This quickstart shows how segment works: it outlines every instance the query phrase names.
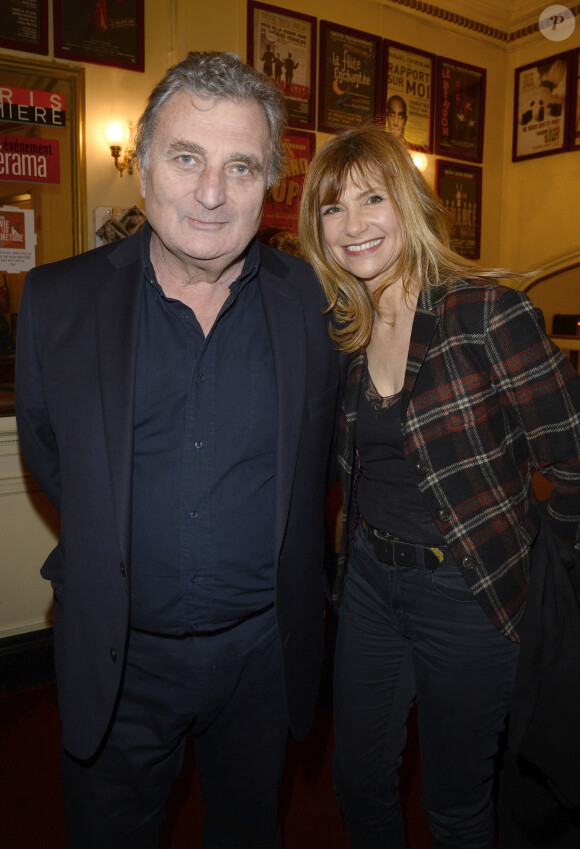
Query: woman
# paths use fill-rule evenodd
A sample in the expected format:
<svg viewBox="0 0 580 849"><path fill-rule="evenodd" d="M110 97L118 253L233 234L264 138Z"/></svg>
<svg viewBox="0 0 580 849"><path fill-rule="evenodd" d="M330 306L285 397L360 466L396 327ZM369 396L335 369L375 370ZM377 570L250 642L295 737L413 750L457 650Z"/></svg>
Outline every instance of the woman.
<svg viewBox="0 0 580 849"><path fill-rule="evenodd" d="M334 598L340 609L335 671L335 782L352 849L403 849L404 840L397 785L408 711L417 697L423 797L435 849L490 849L493 845L492 783L499 736L504 726L514 680L532 542L538 532L539 514L533 491L532 472L539 469L554 483L549 512L554 531L577 547L580 536L580 379L540 328L536 309L524 295L497 282L506 272L481 270L450 250L443 205L421 177L400 140L378 128L366 127L332 138L313 160L304 185L300 222L301 245L318 275L335 319L332 336L351 357L341 420L339 455L344 501L342 542Z"/></svg>

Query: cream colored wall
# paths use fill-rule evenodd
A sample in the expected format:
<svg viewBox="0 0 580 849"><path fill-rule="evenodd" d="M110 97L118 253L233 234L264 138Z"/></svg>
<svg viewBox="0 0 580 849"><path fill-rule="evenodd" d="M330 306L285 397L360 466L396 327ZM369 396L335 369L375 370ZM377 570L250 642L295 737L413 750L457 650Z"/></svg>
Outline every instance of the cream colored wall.
<svg viewBox="0 0 580 849"><path fill-rule="evenodd" d="M482 38L433 18L366 0L284 0L283 7L339 23L488 69L483 170L482 227L482 262L526 268L548 265L557 269L580 252L577 209L580 174L580 151L518 163L511 163L511 138L514 68L580 44L580 26L566 44L555 47L540 35L509 49L498 41ZM184 57L188 50L231 50L246 57L246 0L145 0L146 46L144 74L86 63L87 230L89 247L95 246L93 213L96 207L141 205L137 174L120 179L101 137L101 128L107 119L117 114L135 121L144 107L151 88L169 65ZM20 466L14 418L0 419L0 532L2 543L0 613L0 637L45 626L50 620L50 588L38 576L39 567L56 540L56 523L53 513ZM561 280L546 299L555 311L561 284L569 300L570 287L578 286L580 277L570 275L562 285ZM435 185L435 157L431 157L425 177ZM5 54L30 58L30 54L7 50ZM318 147L327 137L317 133Z"/></svg>
<svg viewBox="0 0 580 849"><path fill-rule="evenodd" d="M0 418L0 537L1 547L0 638L46 627L51 624L51 608L52 592L49 584L40 578L39 570L47 554L55 544L58 527L58 518L54 510L22 466L14 417Z"/></svg>

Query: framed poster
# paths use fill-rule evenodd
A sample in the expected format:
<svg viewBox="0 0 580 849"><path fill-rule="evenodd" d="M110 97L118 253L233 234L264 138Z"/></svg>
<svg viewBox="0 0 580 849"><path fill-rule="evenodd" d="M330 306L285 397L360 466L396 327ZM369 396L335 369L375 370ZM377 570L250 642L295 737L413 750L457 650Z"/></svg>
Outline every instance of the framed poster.
<svg viewBox="0 0 580 849"><path fill-rule="evenodd" d="M483 142L486 73L485 69L441 57L437 57L436 107L436 127L435 138L436 152L441 155L459 159L481 162L483 157Z"/></svg>
<svg viewBox="0 0 580 849"><path fill-rule="evenodd" d="M121 3L107 0L53 0L54 30L54 56L66 59L105 65L138 71L144 71L144 0L125 0Z"/></svg>
<svg viewBox="0 0 580 849"><path fill-rule="evenodd" d="M365 123L376 121L380 108L380 88L378 75L380 67L382 43L380 37L322 20L320 24L320 59L318 121L318 131L334 132L351 127L358 127Z"/></svg>
<svg viewBox="0 0 580 849"><path fill-rule="evenodd" d="M512 161L516 161L566 151L569 143L567 99L570 87L572 53L569 52L550 57L535 63L515 69Z"/></svg>
<svg viewBox="0 0 580 849"><path fill-rule="evenodd" d="M247 60L250 65L276 80L284 92L289 125L313 130L315 125L316 55L316 18L265 4L248 0Z"/></svg>
<svg viewBox="0 0 580 849"><path fill-rule="evenodd" d="M14 414L14 357L20 301L26 272L36 265L60 260L86 250L86 183L84 145L85 133L84 107L85 69L81 66L65 66L46 61L0 56L0 78L2 82L0 102L0 147L2 151L2 166L0 170L0 416Z"/></svg>
<svg viewBox="0 0 580 849"><path fill-rule="evenodd" d="M465 258L479 259L480 255L481 192L482 170L479 166L469 166L458 163L437 160L436 183L436 190L446 209L450 226L451 247Z"/></svg>
<svg viewBox="0 0 580 849"><path fill-rule="evenodd" d="M573 96L571 100L570 142L570 148L576 150L580 149L580 49L576 49L573 54L571 63L572 75L572 88Z"/></svg>
<svg viewBox="0 0 580 849"><path fill-rule="evenodd" d="M398 43L385 40L383 50L383 68L382 72L383 88L383 110L387 128L397 135L402 135L410 148L429 152L433 151L433 121L435 88L434 83L435 55Z"/></svg>
<svg viewBox="0 0 580 849"><path fill-rule="evenodd" d="M0 0L0 19L2 23L0 39L0 47L40 54L48 54L48 0Z"/></svg>
<svg viewBox="0 0 580 849"><path fill-rule="evenodd" d="M315 151L315 137L313 133L289 129L285 135L285 145L288 156L286 170L279 182L268 190L266 197L261 225L262 229L267 228L272 230L272 234L278 231L288 231L297 234L298 230L298 212L304 179L309 163Z"/></svg>

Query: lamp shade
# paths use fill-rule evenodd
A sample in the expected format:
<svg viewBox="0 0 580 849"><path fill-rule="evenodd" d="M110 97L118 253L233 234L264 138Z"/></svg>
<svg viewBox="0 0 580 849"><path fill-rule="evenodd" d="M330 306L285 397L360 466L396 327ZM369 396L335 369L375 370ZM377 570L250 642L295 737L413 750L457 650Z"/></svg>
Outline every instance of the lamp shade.
<svg viewBox="0 0 580 849"><path fill-rule="evenodd" d="M129 138L129 127L127 122L125 121L114 119L105 124L102 131L103 139L108 147L114 146L125 147Z"/></svg>

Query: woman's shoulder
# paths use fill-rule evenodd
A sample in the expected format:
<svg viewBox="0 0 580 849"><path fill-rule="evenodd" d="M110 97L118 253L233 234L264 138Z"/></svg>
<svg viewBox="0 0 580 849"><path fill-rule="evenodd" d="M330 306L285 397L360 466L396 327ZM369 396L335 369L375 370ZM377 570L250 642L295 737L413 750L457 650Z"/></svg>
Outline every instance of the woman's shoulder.
<svg viewBox="0 0 580 849"><path fill-rule="evenodd" d="M471 277L461 279L446 288L440 302L443 308L449 308L463 303L486 306L492 309L501 303L503 307L512 306L519 306L527 309L531 304L530 300L526 294L498 278Z"/></svg>

